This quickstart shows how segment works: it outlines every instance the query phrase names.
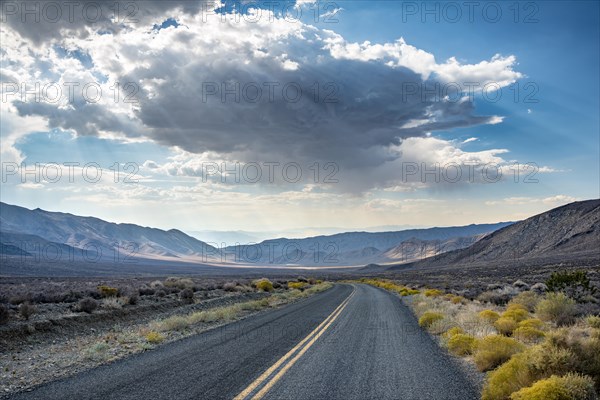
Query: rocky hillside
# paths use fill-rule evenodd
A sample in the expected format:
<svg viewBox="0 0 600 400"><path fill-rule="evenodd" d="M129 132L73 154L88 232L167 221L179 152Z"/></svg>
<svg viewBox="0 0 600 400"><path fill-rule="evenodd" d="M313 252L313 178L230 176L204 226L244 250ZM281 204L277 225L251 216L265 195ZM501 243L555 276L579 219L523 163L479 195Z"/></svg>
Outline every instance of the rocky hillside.
<svg viewBox="0 0 600 400"><path fill-rule="evenodd" d="M239 264L254 266L321 266L332 267L357 266L372 263L386 264L411 261L469 246L485 235L510 224L506 223L472 225L457 227L441 227L385 232L351 232L297 239L280 238L267 240L257 244L240 244L219 249L207 243L174 229L168 231L131 224L120 224L108 222L100 219L38 209L32 210L0 202L0 253L5 255L52 259L59 261L90 261L119 262L140 259L160 261L185 261L194 263Z"/></svg>
<svg viewBox="0 0 600 400"><path fill-rule="evenodd" d="M583 255L590 257L597 257L600 263L600 199L575 202L529 218L498 230L490 234L467 248L449 252L428 258L410 265L417 268L422 267L463 265L487 263L494 265L519 260L527 260L539 258L560 261Z"/></svg>

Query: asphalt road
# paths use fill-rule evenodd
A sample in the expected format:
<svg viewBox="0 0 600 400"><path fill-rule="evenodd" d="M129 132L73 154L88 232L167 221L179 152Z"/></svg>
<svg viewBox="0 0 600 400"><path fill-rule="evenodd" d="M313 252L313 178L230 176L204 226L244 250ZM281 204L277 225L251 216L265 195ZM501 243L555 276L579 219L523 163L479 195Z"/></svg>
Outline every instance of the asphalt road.
<svg viewBox="0 0 600 400"><path fill-rule="evenodd" d="M477 399L478 395L456 366L418 325L414 317L398 298L380 289L364 285L337 285L327 291L277 310L270 311L113 363L10 397L17 399L120 399L248 399L253 398L276 399L420 399Z"/></svg>

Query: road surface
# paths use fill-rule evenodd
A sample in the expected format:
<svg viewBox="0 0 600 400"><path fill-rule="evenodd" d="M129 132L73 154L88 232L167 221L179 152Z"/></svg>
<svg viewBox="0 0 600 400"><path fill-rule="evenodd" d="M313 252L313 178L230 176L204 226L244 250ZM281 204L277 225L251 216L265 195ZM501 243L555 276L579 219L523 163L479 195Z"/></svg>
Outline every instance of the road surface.
<svg viewBox="0 0 600 400"><path fill-rule="evenodd" d="M344 284L282 308L265 312L225 326L61 380L41 386L30 392L20 393L10 398L19 399L120 399L264 399L398 399L407 400L458 399L465 400L478 398L476 391L453 362L418 325L414 317L395 295L371 286Z"/></svg>

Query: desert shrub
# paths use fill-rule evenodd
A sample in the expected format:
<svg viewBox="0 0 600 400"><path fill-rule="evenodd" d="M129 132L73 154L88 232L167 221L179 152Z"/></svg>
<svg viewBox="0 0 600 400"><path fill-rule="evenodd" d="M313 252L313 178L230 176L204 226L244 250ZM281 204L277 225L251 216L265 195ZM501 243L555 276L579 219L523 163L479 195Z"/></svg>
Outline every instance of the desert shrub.
<svg viewBox="0 0 600 400"><path fill-rule="evenodd" d="M81 299L83 296L82 292L70 290L62 295L63 297L62 301L66 303L74 303Z"/></svg>
<svg viewBox="0 0 600 400"><path fill-rule="evenodd" d="M131 305L135 305L137 304L139 300L139 296L136 294L131 294L128 298L127 304Z"/></svg>
<svg viewBox="0 0 600 400"><path fill-rule="evenodd" d="M571 362L573 366L570 370L575 371L593 377L596 381L596 387L600 392L600 335L589 335L589 331L575 328L562 328L551 332L546 335L546 343L572 355Z"/></svg>
<svg viewBox="0 0 600 400"><path fill-rule="evenodd" d="M477 299L482 302L491 303L497 305L503 305L507 303L520 292L517 288L510 286L505 286L505 287L497 289L487 291L480 294Z"/></svg>
<svg viewBox="0 0 600 400"><path fill-rule="evenodd" d="M287 283L288 288L291 289L296 289L303 290L308 284L305 282L295 282L291 281Z"/></svg>
<svg viewBox="0 0 600 400"><path fill-rule="evenodd" d="M505 311L518 310L528 311L527 307L525 305L518 303L514 302L511 300L506 307Z"/></svg>
<svg viewBox="0 0 600 400"><path fill-rule="evenodd" d="M462 328L458 327L452 327L444 333L444 337L449 338L459 334L463 334L464 332L464 330Z"/></svg>
<svg viewBox="0 0 600 400"><path fill-rule="evenodd" d="M141 287L138 291L140 296L145 296L154 295L156 290L150 287Z"/></svg>
<svg viewBox="0 0 600 400"><path fill-rule="evenodd" d="M398 291L401 296L409 296L419 294L420 292L419 290L406 287L404 287Z"/></svg>
<svg viewBox="0 0 600 400"><path fill-rule="evenodd" d="M522 305L518 304L510 304L502 315L503 318L510 318L517 322L520 322L528 318L529 312Z"/></svg>
<svg viewBox="0 0 600 400"><path fill-rule="evenodd" d="M256 310L262 308L264 303L263 300L266 300L268 305L268 298L255 301L247 302L213 309L196 312L190 315L186 321L190 324L195 324L201 322L226 321L235 319L239 315L242 310Z"/></svg>
<svg viewBox="0 0 600 400"><path fill-rule="evenodd" d="M428 328L431 327L434 322L443 320L444 319L444 315L440 313L434 312L426 312L419 318L418 322L420 326L424 328Z"/></svg>
<svg viewBox="0 0 600 400"><path fill-rule="evenodd" d="M448 341L448 350L452 353L459 356L463 356L471 354L473 351L476 339L472 336L460 333L452 336Z"/></svg>
<svg viewBox="0 0 600 400"><path fill-rule="evenodd" d="M561 291L570 286L575 285L589 286L590 282L585 271L579 271L571 272L566 271L562 272L553 272L550 277L546 282L546 286L548 287L548 290L555 291Z"/></svg>
<svg viewBox="0 0 600 400"><path fill-rule="evenodd" d="M97 288L94 290L87 290L84 295L84 297L90 297L94 299L98 300L102 299L103 296L100 293Z"/></svg>
<svg viewBox="0 0 600 400"><path fill-rule="evenodd" d="M530 286L528 284L521 280L516 280L512 285L512 286L517 288L520 290L528 290Z"/></svg>
<svg viewBox="0 0 600 400"><path fill-rule="evenodd" d="M444 297L453 304L461 304L466 303L466 299L462 296L451 294L449 294Z"/></svg>
<svg viewBox="0 0 600 400"><path fill-rule="evenodd" d="M32 315L36 312L36 308L31 304L26 302L19 305L18 311L21 316L26 320L29 320Z"/></svg>
<svg viewBox="0 0 600 400"><path fill-rule="evenodd" d="M518 327L521 328L526 328L524 327L539 329L541 330L544 326L544 323L540 320L536 318L530 318L519 322Z"/></svg>
<svg viewBox="0 0 600 400"><path fill-rule="evenodd" d="M175 289L182 290L187 288L191 288L190 289L194 286L194 282L190 279L188 278L184 278L170 277L165 280L164 285L165 287Z"/></svg>
<svg viewBox="0 0 600 400"><path fill-rule="evenodd" d="M10 297L9 302L13 305L18 305L26 302L30 302L31 300L31 295L30 293L26 293L24 294L18 294Z"/></svg>
<svg viewBox="0 0 600 400"><path fill-rule="evenodd" d="M443 317L442 319L438 319L434 321L427 327L428 331L435 335L439 335L444 333L448 331L450 329L455 326L455 322L450 318Z"/></svg>
<svg viewBox="0 0 600 400"><path fill-rule="evenodd" d="M531 286L530 290L539 295L544 294L546 291L547 293L548 288L544 283L539 282Z"/></svg>
<svg viewBox="0 0 600 400"><path fill-rule="evenodd" d="M361 278L361 282L374 286L382 288L389 291L395 292L403 296L408 296L417 294L421 293L418 290L407 287L394 282L389 280L381 279L377 279Z"/></svg>
<svg viewBox="0 0 600 400"><path fill-rule="evenodd" d="M497 312L487 309L482 311L478 314L481 319L490 323L493 323L500 318L500 316Z"/></svg>
<svg viewBox="0 0 600 400"><path fill-rule="evenodd" d="M538 378L547 377L553 374L559 375L563 375L570 371L576 370L578 361L576 356L570 349L558 347L546 342L541 345L534 346L526 351L527 355L528 367L533 375Z"/></svg>
<svg viewBox="0 0 600 400"><path fill-rule="evenodd" d="M579 271L571 272L566 271L562 272L553 272L550 277L546 282L549 291L558 292L563 292L570 297L579 301L588 296L593 296L596 292L597 289L591 285L589 278L587 276L587 272L583 271Z"/></svg>
<svg viewBox="0 0 600 400"><path fill-rule="evenodd" d="M107 353L110 347L107 343L102 342L98 342L87 348L84 352L85 357L90 359L97 360L101 360L107 358Z"/></svg>
<svg viewBox="0 0 600 400"><path fill-rule="evenodd" d="M5 324L8 322L9 318L9 311L7 307L3 304L0 304L0 325Z"/></svg>
<svg viewBox="0 0 600 400"><path fill-rule="evenodd" d="M101 296L106 298L109 297L116 297L118 294L119 290L117 288L106 286L108 285L101 285L99 286L98 287L98 291L101 295Z"/></svg>
<svg viewBox="0 0 600 400"><path fill-rule="evenodd" d="M521 341L530 343L539 341L541 339L545 336L544 332L536 328L529 326L522 326L524 327L519 327L513 331L513 337Z"/></svg>
<svg viewBox="0 0 600 400"><path fill-rule="evenodd" d="M39 293L39 292L32 295L31 300L32 304L49 303L60 302L59 296L51 294L45 293Z"/></svg>
<svg viewBox="0 0 600 400"><path fill-rule="evenodd" d="M506 362L501 365L496 369L488 373L487 379L483 389L481 399L484 400L505 400L509 398L510 394L532 384L535 379L530 372L527 360L527 354L523 353L519 353L514 355Z"/></svg>
<svg viewBox="0 0 600 400"><path fill-rule="evenodd" d="M569 373L562 377L563 381L569 392L573 400L598 400L598 395L594 388L594 381L591 377L584 375L572 373Z"/></svg>
<svg viewBox="0 0 600 400"><path fill-rule="evenodd" d="M158 344L164 341L165 337L160 333L155 331L149 331L145 336L148 343L154 344Z"/></svg>
<svg viewBox="0 0 600 400"><path fill-rule="evenodd" d="M192 289L188 288L181 290L180 294L179 292L179 297L185 302L189 304L193 303L194 299L194 293Z"/></svg>
<svg viewBox="0 0 600 400"><path fill-rule="evenodd" d="M509 305L516 304L522 305L527 311L532 312L534 311L537 304L540 300L540 296L534 292L530 291L525 291L520 293L512 299L509 303Z"/></svg>
<svg viewBox="0 0 600 400"><path fill-rule="evenodd" d="M596 329L600 329L600 317L598 316L588 316L586 319L587 324L591 327Z"/></svg>
<svg viewBox="0 0 600 400"><path fill-rule="evenodd" d="M227 283L223 284L223 290L225 291L232 292L236 290L237 283L235 282L225 282Z"/></svg>
<svg viewBox="0 0 600 400"><path fill-rule="evenodd" d="M259 290L267 292L271 292L273 289L273 285L271 281L269 279L265 278L261 278L252 282L252 286Z"/></svg>
<svg viewBox="0 0 600 400"><path fill-rule="evenodd" d="M576 357L572 352L544 343L546 344L533 346L520 353L513 355L510 360L504 363L496 369L488 374L488 378L482 393L482 400L504 400L509 398L510 394L530 385L537 380L549 377L554 374L559 375L563 375L575 368Z"/></svg>
<svg viewBox="0 0 600 400"><path fill-rule="evenodd" d="M510 359L514 355L524 350L525 346L514 339L498 335L490 335L478 340L475 345L474 357L474 361L477 367L481 371L488 371L500 365Z"/></svg>
<svg viewBox="0 0 600 400"><path fill-rule="evenodd" d="M113 309L121 309L126 299L114 297L107 297L102 300L102 305L104 308Z"/></svg>
<svg viewBox="0 0 600 400"><path fill-rule="evenodd" d="M435 289L428 289L424 291L424 295L427 297L437 297L443 295L443 293L441 290Z"/></svg>
<svg viewBox="0 0 600 400"><path fill-rule="evenodd" d="M77 305L77 311L84 312L90 314L95 310L98 308L98 303L95 299L88 297L79 301Z"/></svg>
<svg viewBox="0 0 600 400"><path fill-rule="evenodd" d="M150 287L154 289L159 289L164 288L164 283L159 280L157 280L150 283Z"/></svg>
<svg viewBox="0 0 600 400"><path fill-rule="evenodd" d="M512 394L510 400L593 400L598 398L594 391L593 380L589 377L576 374L568 374L562 377L554 375L549 378L538 381L531 386L520 390Z"/></svg>
<svg viewBox="0 0 600 400"><path fill-rule="evenodd" d="M161 297L165 297L167 294L168 293L163 290L164 289L160 289L156 291L156 296Z"/></svg>
<svg viewBox="0 0 600 400"><path fill-rule="evenodd" d="M188 327L189 323L188 319L182 316L172 316L160 322L158 328L159 331L173 331L177 330L180 331Z"/></svg>
<svg viewBox="0 0 600 400"><path fill-rule="evenodd" d="M544 299L538 303L535 310L541 320L554 322L558 325L566 325L574 321L576 313L576 302L562 293L547 293Z"/></svg>
<svg viewBox="0 0 600 400"><path fill-rule="evenodd" d="M498 331L500 333L504 335L511 335L513 332L518 326L518 324L514 319L505 317L503 316L494 322L493 325Z"/></svg>

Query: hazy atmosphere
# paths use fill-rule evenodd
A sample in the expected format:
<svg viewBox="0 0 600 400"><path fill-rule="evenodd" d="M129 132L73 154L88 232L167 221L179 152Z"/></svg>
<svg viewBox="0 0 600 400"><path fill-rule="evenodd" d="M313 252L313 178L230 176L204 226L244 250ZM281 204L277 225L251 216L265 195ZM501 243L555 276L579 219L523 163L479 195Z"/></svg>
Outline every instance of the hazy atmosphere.
<svg viewBox="0 0 600 400"><path fill-rule="evenodd" d="M599 1L209 0L99 0L59 1L0 0L0 400L148 400L599 400L600 392L600 7Z"/></svg>
<svg viewBox="0 0 600 400"><path fill-rule="evenodd" d="M273 238L298 230L306 235L334 230L361 230L388 225L425 227L515 221L572 201L598 197L598 4L591 2L522 3L516 10L500 4L478 5L432 3L429 13L410 2L267 2L126 2L117 16L108 4L79 5L69 12L50 6L28 15L17 3L7 2L3 8L2 41L2 201L23 206L99 217L113 222L127 222L166 229L273 232Z"/></svg>

